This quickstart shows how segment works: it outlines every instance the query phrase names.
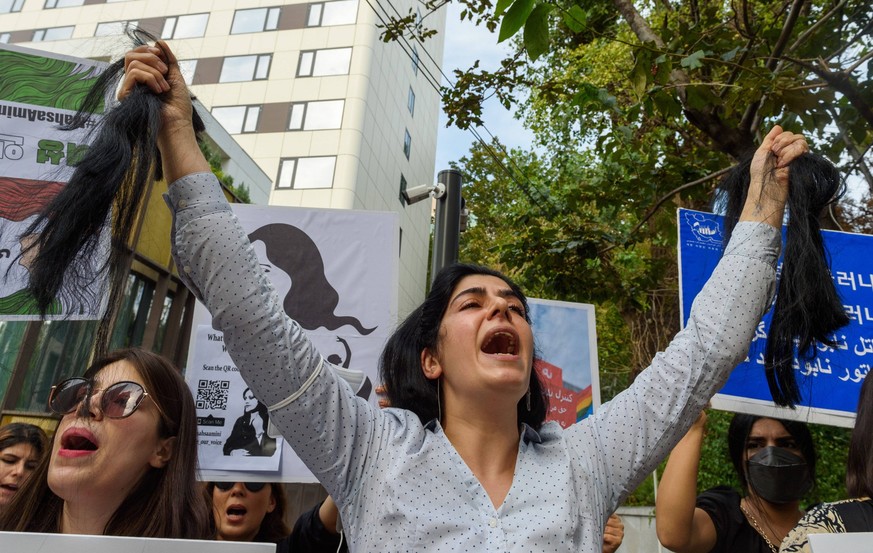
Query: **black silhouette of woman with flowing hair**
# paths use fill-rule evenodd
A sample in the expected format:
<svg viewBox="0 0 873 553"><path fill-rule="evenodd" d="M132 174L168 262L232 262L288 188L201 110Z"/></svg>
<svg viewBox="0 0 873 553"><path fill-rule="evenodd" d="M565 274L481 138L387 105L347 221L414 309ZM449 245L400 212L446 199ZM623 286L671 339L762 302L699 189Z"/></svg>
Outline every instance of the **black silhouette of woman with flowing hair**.
<svg viewBox="0 0 873 553"><path fill-rule="evenodd" d="M290 224L272 223L261 227L248 235L249 239L253 244L259 241L265 245L267 258L273 266L285 272L292 280L292 290L284 291L283 305L285 312L307 330L313 330L322 327L332 331L346 325L353 326L361 335L368 335L377 327L365 328L357 318L350 316L341 316L334 314L339 301L339 294L328 281L325 272L323 258L315 243L304 231Z"/></svg>

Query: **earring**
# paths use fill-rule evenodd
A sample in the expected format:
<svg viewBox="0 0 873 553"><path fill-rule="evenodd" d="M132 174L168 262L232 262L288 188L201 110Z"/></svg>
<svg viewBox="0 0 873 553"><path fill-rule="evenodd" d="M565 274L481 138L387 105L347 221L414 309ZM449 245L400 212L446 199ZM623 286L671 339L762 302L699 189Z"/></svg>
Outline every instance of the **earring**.
<svg viewBox="0 0 873 553"><path fill-rule="evenodd" d="M440 389L441 378L437 378L437 387L436 394L438 406L438 421L442 424L441 406Z"/></svg>
<svg viewBox="0 0 873 553"><path fill-rule="evenodd" d="M531 410L531 392L529 387L526 393L526 408L529 413Z"/></svg>

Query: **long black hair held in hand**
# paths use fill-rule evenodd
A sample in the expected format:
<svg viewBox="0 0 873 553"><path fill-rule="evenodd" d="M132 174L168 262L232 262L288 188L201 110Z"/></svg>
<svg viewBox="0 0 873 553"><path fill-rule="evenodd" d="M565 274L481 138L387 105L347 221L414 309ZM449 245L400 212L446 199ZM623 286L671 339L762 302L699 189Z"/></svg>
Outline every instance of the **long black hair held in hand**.
<svg viewBox="0 0 873 553"><path fill-rule="evenodd" d="M793 365L795 351L798 359L809 361L815 357L817 343L835 347L833 332L849 322L831 277L820 231L819 218L824 210L842 195L844 188L838 170L828 159L815 154L805 153L790 164L790 183L788 195L788 222L781 275L778 284L776 299L764 354L766 375L772 398L777 405L794 407L801 399ZM727 203L725 222L725 240L726 244L743 208L750 183L751 158L741 163L726 175L720 186Z"/></svg>
<svg viewBox="0 0 873 553"><path fill-rule="evenodd" d="M24 234L37 236L21 254L36 253L30 268L29 290L44 316L61 289L84 294L90 284L108 273L110 289L108 296L109 306L97 332L97 352L101 351L107 346L108 326L121 294L132 234L136 220L153 179L161 177L161 159L156 143L161 123L162 99L143 85L137 85L127 97L107 110L98 124L91 132L91 145L76 167L70 180L40 214ZM69 130L81 127L92 117L92 112L113 92L124 69L124 59L119 59L106 69L89 92L71 123L61 129ZM111 251L106 264L93 264L93 257L99 255L100 237L107 225L111 226ZM127 31L135 46L157 41L150 33L138 29ZM193 118L195 131L203 131L203 123L195 109Z"/></svg>

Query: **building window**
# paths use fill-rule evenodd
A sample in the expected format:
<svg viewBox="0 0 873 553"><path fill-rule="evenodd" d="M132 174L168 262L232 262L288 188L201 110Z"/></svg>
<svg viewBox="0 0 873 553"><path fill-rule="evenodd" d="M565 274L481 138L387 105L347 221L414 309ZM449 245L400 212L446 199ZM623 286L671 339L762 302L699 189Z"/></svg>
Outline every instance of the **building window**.
<svg viewBox="0 0 873 553"><path fill-rule="evenodd" d="M272 8L261 8L238 10L235 12L231 30L231 34L238 34L277 30L281 8L275 7Z"/></svg>
<svg viewBox="0 0 873 553"><path fill-rule="evenodd" d="M64 27L56 27L52 28L35 30L33 36L32 41L35 42L61 40L68 39L72 37L74 26L66 26Z"/></svg>
<svg viewBox="0 0 873 553"><path fill-rule="evenodd" d="M81 374L83 368L88 366L94 340L94 335L97 325L97 321L71 321L55 320L44 321L40 327L36 346L28 363L27 377L14 405L14 409L23 411L42 412L46 410L48 396L53 385L64 379Z"/></svg>
<svg viewBox="0 0 873 553"><path fill-rule="evenodd" d="M84 0L46 0L44 7L47 9L82 6L85 3Z"/></svg>
<svg viewBox="0 0 873 553"><path fill-rule="evenodd" d="M98 23L94 35L95 37L106 36L123 35L129 27L138 27L138 21L117 21L115 22Z"/></svg>
<svg viewBox="0 0 873 553"><path fill-rule="evenodd" d="M253 55L228 57L224 59L221 72L219 79L220 83L249 81L266 79L268 75L271 59L271 55L267 54L263 55Z"/></svg>
<svg viewBox="0 0 873 553"><path fill-rule="evenodd" d="M327 101L317 101L302 103L296 103L291 105L288 130L312 130L335 129L341 128L344 105L344 100L329 100Z"/></svg>
<svg viewBox="0 0 873 553"><path fill-rule="evenodd" d="M10 33L0 33L0 43L8 43L11 37Z"/></svg>
<svg viewBox="0 0 873 553"><path fill-rule="evenodd" d="M403 147L403 152L406 158L409 159L411 151L411 136L407 128L405 131Z"/></svg>
<svg viewBox="0 0 873 553"><path fill-rule="evenodd" d="M411 115L414 115L415 101L415 95L413 90L410 85L408 92L408 100L407 104L408 110Z"/></svg>
<svg viewBox="0 0 873 553"><path fill-rule="evenodd" d="M161 36L163 39L178 39L200 37L204 36L208 20L209 14L204 12L203 14L198 14L170 17L166 18Z"/></svg>
<svg viewBox="0 0 873 553"><path fill-rule="evenodd" d="M142 342L155 294L155 282L148 278L132 271L128 276L127 288L115 323L110 343L111 350L143 343Z"/></svg>
<svg viewBox="0 0 873 553"><path fill-rule="evenodd" d="M404 194L407 188L407 181L401 172L400 180L399 199L402 205L408 205Z"/></svg>
<svg viewBox="0 0 873 553"><path fill-rule="evenodd" d="M217 107L212 109L212 114L229 134L235 134L256 132L261 106L228 106L226 107Z"/></svg>
<svg viewBox="0 0 873 553"><path fill-rule="evenodd" d="M414 74L417 75L418 73L420 59L418 54L417 47L413 46L412 59L412 66Z"/></svg>
<svg viewBox="0 0 873 553"><path fill-rule="evenodd" d="M310 51L302 51L300 54L297 73L297 77L318 76L341 75L348 74L350 65L352 48L343 48L329 49Z"/></svg>
<svg viewBox="0 0 873 553"><path fill-rule="evenodd" d="M179 60L178 65L181 73L185 81L189 85L193 83L194 73L195 75L198 60L194 59L190 60Z"/></svg>
<svg viewBox="0 0 873 553"><path fill-rule="evenodd" d="M276 189L304 189L327 188L332 187L336 156L326 156L324 157L289 158L281 159L278 179L276 185Z"/></svg>
<svg viewBox="0 0 873 553"><path fill-rule="evenodd" d="M314 3L309 5L306 27L328 26L354 24L356 20L357 12L357 0L342 0L338 1Z"/></svg>
<svg viewBox="0 0 873 553"><path fill-rule="evenodd" d="M0 0L0 13L5 13L20 12L22 8L24 0Z"/></svg>
<svg viewBox="0 0 873 553"><path fill-rule="evenodd" d="M176 301L176 295L173 291L168 290L163 302L157 330L152 348L152 351L159 353L162 351L170 322L174 301ZM184 319L184 308L183 306L182 316Z"/></svg>

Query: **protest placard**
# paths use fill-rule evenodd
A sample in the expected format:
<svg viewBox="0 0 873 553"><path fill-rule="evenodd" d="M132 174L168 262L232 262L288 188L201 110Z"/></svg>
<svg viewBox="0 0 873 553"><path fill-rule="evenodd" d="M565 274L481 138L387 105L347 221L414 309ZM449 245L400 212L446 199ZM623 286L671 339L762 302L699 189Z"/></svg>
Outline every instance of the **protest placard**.
<svg viewBox="0 0 873 553"><path fill-rule="evenodd" d="M764 371L764 348L772 312L768 311L758 326L746 360L737 367L712 403L715 408L760 415L849 427L853 424L861 384L873 363L873 265L870 254L873 249L873 236L823 230L824 244L830 258L831 274L845 309L851 320L848 326L838 330L834 338L838 347L818 346L814 359L794 361L795 373L803 398L797 409L778 408L772 402ZM720 258L722 250L723 220L721 216L681 208L678 212L679 242L680 292L683 326L689 315L693 300L711 274Z"/></svg>

